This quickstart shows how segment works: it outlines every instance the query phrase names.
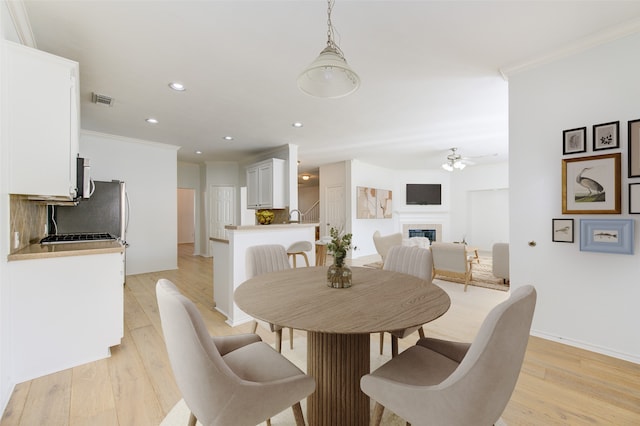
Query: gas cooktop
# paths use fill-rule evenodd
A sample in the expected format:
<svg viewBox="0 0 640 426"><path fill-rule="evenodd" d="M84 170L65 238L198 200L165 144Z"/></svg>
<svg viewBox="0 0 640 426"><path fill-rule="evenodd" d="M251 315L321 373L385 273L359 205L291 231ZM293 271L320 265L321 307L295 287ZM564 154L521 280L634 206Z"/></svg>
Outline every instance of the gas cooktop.
<svg viewBox="0 0 640 426"><path fill-rule="evenodd" d="M79 233L75 234L65 234L51 235L44 238L40 241L40 244L48 244L71 243L89 242L100 241L111 241L117 239L112 234L106 233Z"/></svg>

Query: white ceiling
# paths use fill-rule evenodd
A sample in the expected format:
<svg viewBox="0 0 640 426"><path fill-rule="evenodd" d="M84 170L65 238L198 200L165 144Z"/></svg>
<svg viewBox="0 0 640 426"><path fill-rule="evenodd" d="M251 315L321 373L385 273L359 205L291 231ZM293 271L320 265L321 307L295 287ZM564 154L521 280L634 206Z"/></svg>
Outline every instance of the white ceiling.
<svg viewBox="0 0 640 426"><path fill-rule="evenodd" d="M288 143L299 145L300 171L313 170L320 165L355 158L377 165L410 169L439 167L452 146L475 163L504 161L508 154L508 84L499 70L512 71L522 65L639 29L640 1L389 1L337 0L331 17L338 34L337 41L348 61L361 78L361 89L346 98L331 100L311 98L296 88L296 77L326 45L326 2L322 0L273 1L116 1L37 1L25 0L25 6L37 48L80 62L82 129L182 146L177 158L190 162L235 160ZM115 98L113 107L91 104L92 91ZM170 81L181 81L188 89L183 93L168 89ZM144 120L153 115L160 123L152 126ZM298 130L291 126L296 120L305 124ZM231 143L222 139L226 134L235 137Z"/></svg>

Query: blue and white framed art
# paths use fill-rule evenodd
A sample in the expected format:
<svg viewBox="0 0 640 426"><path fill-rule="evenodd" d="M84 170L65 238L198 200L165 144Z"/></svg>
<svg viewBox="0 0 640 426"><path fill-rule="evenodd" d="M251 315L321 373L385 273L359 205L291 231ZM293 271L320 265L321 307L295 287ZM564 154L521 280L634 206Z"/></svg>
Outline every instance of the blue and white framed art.
<svg viewBox="0 0 640 426"><path fill-rule="evenodd" d="M580 219L580 250L594 252L622 254L633 254L634 246L634 219Z"/></svg>

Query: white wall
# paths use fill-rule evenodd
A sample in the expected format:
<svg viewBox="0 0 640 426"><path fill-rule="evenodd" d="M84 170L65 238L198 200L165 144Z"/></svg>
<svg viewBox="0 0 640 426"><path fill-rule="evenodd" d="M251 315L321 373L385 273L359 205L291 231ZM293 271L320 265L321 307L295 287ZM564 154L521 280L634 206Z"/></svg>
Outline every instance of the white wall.
<svg viewBox="0 0 640 426"><path fill-rule="evenodd" d="M8 177L9 162L8 155L8 146L4 121L6 107L3 100L5 99L3 84L0 84L0 412L3 412L8 402L15 384L11 380L11 372L9 368L11 361L10 323L10 312L8 287L10 287L7 263L7 256L9 252L10 219L9 210ZM5 1L1 1L0 6L0 29L3 39L12 39L10 33L16 33L10 20ZM2 74L4 59L4 49L0 49L0 82L2 82Z"/></svg>
<svg viewBox="0 0 640 426"><path fill-rule="evenodd" d="M109 180L116 179L125 181L129 200L130 213L127 234L126 269L127 275L173 269L177 269L177 146L162 144L91 132L82 130L80 140L80 155L90 159L92 177L96 180Z"/></svg>
<svg viewBox="0 0 640 426"><path fill-rule="evenodd" d="M627 179L627 121L640 118L638 103L640 96L640 62L636 59L640 48L640 35L636 34L563 59L509 76L510 98L510 216L511 283L514 288L530 283L538 288L538 301L532 329L536 334L636 362L640 362L640 339L638 334L640 289L639 280L640 273L639 230L636 222L634 255L580 252L579 220L586 218L614 219L638 217L628 214L628 183L639 179ZM587 155L591 155L591 125L620 120L620 150L605 152L622 152L622 215L562 215L561 200L562 130L587 126ZM551 219L561 217L575 219L575 244L551 242ZM530 247L528 241L535 241L538 245Z"/></svg>
<svg viewBox="0 0 640 426"><path fill-rule="evenodd" d="M485 251L489 251L494 242L509 242L509 208L508 204L509 182L509 166L507 162L493 164L468 166L462 171L455 171L451 173L451 227L448 241L460 241L464 237L469 244L476 246Z"/></svg>
<svg viewBox="0 0 640 426"><path fill-rule="evenodd" d="M372 239L373 233L378 229L382 235L403 231L403 225L411 223L433 223L442 225L442 234L438 238L442 241L460 241L464 236L475 235L483 250L490 250L493 240L508 241L508 204L502 201L505 197L504 192L508 192L508 163L470 166L463 171L449 172L438 169L432 170L392 170L355 160L352 163L352 174L353 212L352 223L354 242L358 249L353 256L358 257L376 254ZM357 219L355 215L356 191L357 186L391 189L393 193L393 217L389 219ZM423 206L406 204L406 183L438 183L442 185L442 204ZM499 211L477 217L473 216L474 203L469 200L476 200L475 209L486 207L488 200L502 207ZM491 197L489 193L501 189L502 197Z"/></svg>
<svg viewBox="0 0 640 426"><path fill-rule="evenodd" d="M319 199L319 186L314 186L306 187L298 187L298 208L303 212L304 212L311 208Z"/></svg>

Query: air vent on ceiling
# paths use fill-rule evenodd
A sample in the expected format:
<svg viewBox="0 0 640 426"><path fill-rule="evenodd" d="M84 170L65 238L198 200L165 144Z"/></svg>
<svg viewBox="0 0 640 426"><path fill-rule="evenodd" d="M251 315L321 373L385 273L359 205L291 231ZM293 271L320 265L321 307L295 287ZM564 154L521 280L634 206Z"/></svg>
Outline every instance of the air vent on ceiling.
<svg viewBox="0 0 640 426"><path fill-rule="evenodd" d="M109 106L112 106L114 101L113 98L110 97L106 95L98 94L94 92L92 92L92 102L98 104Z"/></svg>

